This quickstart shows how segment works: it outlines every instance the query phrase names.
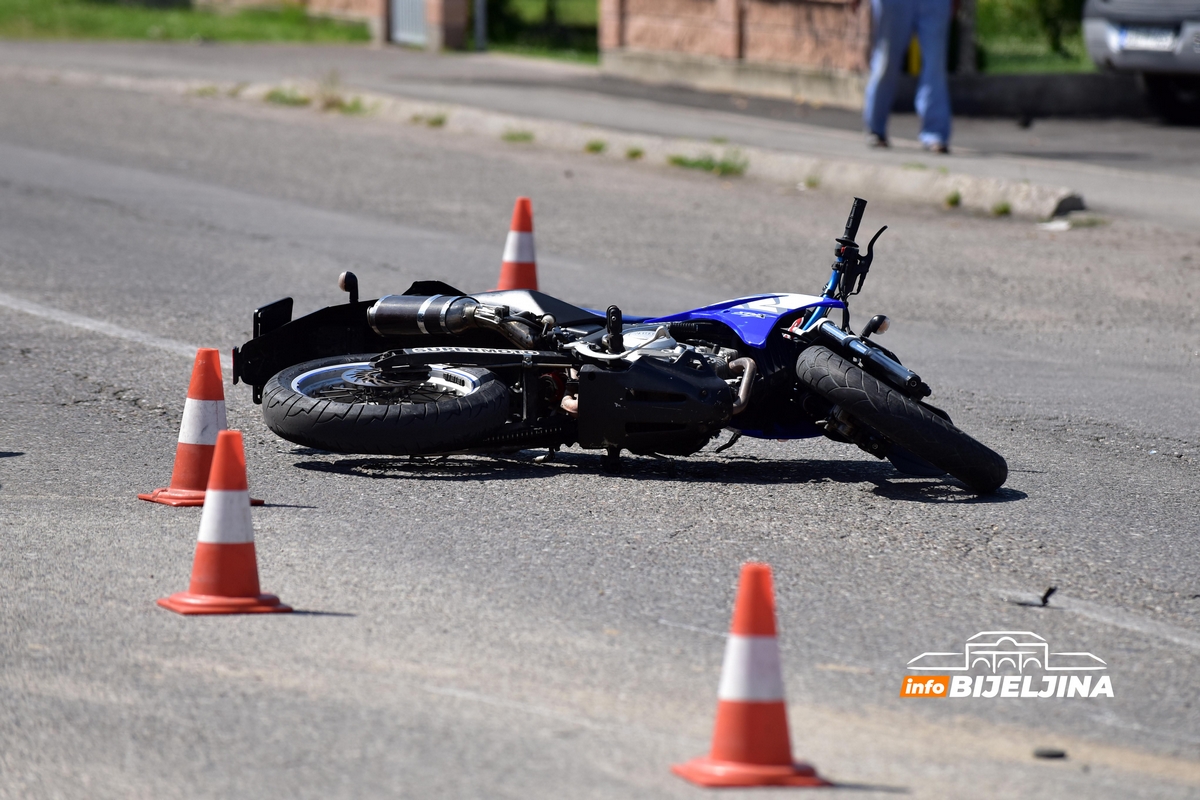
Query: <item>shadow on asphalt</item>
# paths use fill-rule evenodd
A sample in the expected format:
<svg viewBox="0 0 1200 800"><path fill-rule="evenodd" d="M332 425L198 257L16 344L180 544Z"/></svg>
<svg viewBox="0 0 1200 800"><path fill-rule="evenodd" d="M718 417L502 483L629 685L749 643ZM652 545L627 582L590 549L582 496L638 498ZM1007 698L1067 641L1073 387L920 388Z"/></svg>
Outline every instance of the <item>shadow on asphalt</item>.
<svg viewBox="0 0 1200 800"><path fill-rule="evenodd" d="M10 451L0 451L0 458L4 458L13 457L24 455L24 452Z"/></svg>
<svg viewBox="0 0 1200 800"><path fill-rule="evenodd" d="M614 480L652 480L688 483L766 485L805 483L874 483L876 495L898 501L930 503L1000 503L1026 499L1026 493L1004 488L991 495L978 496L953 481L905 477L896 471L888 462L805 459L793 460L706 457L683 459L623 456L619 472L606 474L601 468L598 454L565 451L552 461L536 464L528 454L495 457L457 456L431 458L389 457L318 459L295 462L297 469L361 478L445 481L522 480L551 478L566 474L599 474Z"/></svg>
<svg viewBox="0 0 1200 800"><path fill-rule="evenodd" d="M825 787L829 789L884 793L891 794L911 794L911 790L906 787L866 784L835 782L831 786Z"/></svg>

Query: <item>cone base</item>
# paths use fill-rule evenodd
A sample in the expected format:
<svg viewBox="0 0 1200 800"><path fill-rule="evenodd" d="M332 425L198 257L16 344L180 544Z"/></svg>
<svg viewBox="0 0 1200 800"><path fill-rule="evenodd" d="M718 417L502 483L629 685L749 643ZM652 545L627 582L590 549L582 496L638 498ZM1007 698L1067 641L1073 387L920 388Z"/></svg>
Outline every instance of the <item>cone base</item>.
<svg viewBox="0 0 1200 800"><path fill-rule="evenodd" d="M157 600L158 605L176 613L187 615L216 614L275 613L294 611L292 607L282 604L276 595L262 594L251 597L228 597L181 592Z"/></svg>
<svg viewBox="0 0 1200 800"><path fill-rule="evenodd" d="M170 487L164 487L155 490L151 493L137 494L138 499L162 504L175 507L196 507L203 506L206 491L198 490L179 489ZM249 503L253 506L259 506L264 505L264 500L251 498Z"/></svg>
<svg viewBox="0 0 1200 800"><path fill-rule="evenodd" d="M765 765L714 760L708 757L701 757L683 764L672 766L672 772L695 784L708 787L796 786L801 787L824 787L834 785L818 776L814 768L808 764L796 763L785 765Z"/></svg>

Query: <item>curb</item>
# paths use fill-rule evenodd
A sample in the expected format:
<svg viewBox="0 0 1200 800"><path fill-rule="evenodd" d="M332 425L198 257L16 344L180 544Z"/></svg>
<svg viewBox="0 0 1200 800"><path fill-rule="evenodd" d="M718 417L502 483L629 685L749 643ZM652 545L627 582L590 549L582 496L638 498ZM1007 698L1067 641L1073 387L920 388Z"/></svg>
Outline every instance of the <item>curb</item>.
<svg viewBox="0 0 1200 800"><path fill-rule="evenodd" d="M735 60L717 57L673 52L629 50L605 50L601 57L601 72L646 84L687 86L704 91L754 95L860 111L868 78L867 73L778 63ZM1079 117L1113 117L1144 118L1153 116L1133 74L1101 73L1006 75L951 75L947 77L954 116L1036 118ZM893 111L913 113L917 79L907 75L899 77Z"/></svg>
<svg viewBox="0 0 1200 800"><path fill-rule="evenodd" d="M375 117L407 124L427 124L431 118L441 120L436 126L451 132L499 139L518 133L524 142L513 146L539 146L583 154L589 143L603 141L603 151L586 157L666 165L670 157L732 159L746 163L744 175L768 182L940 206L956 196L956 206L978 212L1044 219L1085 208L1082 197L1071 189L997 178L989 178L931 169L876 164L846 159L829 159L750 146L739 146L627 132L560 121L524 117L453 104L415 100L339 87L339 95L359 98ZM16 68L0 70L0 79L20 79L40 83L107 88L147 93L183 96L220 96L229 99L263 102L271 90L283 88L315 96L319 87L316 81L288 81L272 83L224 83L186 79L141 78L84 72Z"/></svg>

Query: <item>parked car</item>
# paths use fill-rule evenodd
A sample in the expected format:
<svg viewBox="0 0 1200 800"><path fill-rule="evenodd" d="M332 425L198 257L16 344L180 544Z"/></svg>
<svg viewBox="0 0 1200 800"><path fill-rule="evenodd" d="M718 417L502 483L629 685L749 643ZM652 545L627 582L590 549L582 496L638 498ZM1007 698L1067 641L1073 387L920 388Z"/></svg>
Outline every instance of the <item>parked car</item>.
<svg viewBox="0 0 1200 800"><path fill-rule="evenodd" d="M1156 112L1169 121L1179 123L1200 123L1200 0L1087 0L1084 8L1083 27L1088 54L1099 67L1138 74L1149 102Z"/></svg>

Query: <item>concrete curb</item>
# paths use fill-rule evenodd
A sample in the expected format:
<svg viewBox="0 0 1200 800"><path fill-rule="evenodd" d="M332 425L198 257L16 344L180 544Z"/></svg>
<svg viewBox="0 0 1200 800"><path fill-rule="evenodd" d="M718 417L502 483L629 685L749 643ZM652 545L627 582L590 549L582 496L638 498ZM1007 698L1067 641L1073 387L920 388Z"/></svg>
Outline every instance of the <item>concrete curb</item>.
<svg viewBox="0 0 1200 800"><path fill-rule="evenodd" d="M861 109L867 80L864 73L773 63L751 62L691 54L623 49L605 51L601 58L601 71L607 74L650 84L687 86L705 91L765 96L818 105L828 105L855 110ZM1071 74L989 75L949 75L950 100L955 116L1037 118L1074 117L1113 117L1144 118L1152 115L1134 75L1114 73L1083 73ZM894 111L913 112L917 79L904 75L898 82Z"/></svg>
<svg viewBox="0 0 1200 800"><path fill-rule="evenodd" d="M1042 219L1085 208L1081 197L1070 189L1004 179L980 177L936 169L891 166L861 161L823 158L773 150L625 132L567 122L517 116L465 106L408 99L339 87L339 93L346 98L359 97L376 118L408 124L431 124L450 132L500 139L507 137L525 140L512 146L541 146L579 154L585 158L600 158L666 166L670 157L729 159L745 162L747 177L804 188L936 205L950 204L974 211ZM183 79L158 79L82 72L29 69L3 69L0 77L51 84L56 83L181 96L215 96L261 103L273 89L286 88L314 98L320 89L315 81L237 84ZM602 152L588 154L586 147L592 142L603 142Z"/></svg>

